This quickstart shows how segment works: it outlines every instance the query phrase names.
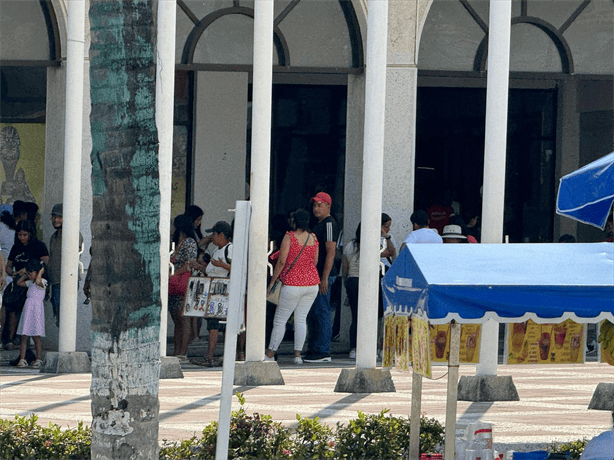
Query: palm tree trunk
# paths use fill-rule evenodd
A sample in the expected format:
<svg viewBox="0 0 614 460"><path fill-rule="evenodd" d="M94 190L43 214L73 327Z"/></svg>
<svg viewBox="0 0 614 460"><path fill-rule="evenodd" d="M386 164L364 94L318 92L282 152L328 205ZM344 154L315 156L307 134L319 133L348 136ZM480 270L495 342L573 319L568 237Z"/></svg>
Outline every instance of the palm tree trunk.
<svg viewBox="0 0 614 460"><path fill-rule="evenodd" d="M90 0L91 49L90 54L93 215L91 227L92 232L91 297L93 314L92 321L92 459L158 459L158 390L160 363L159 356L160 299L159 210L158 142L155 121L155 47L154 2L150 0Z"/></svg>

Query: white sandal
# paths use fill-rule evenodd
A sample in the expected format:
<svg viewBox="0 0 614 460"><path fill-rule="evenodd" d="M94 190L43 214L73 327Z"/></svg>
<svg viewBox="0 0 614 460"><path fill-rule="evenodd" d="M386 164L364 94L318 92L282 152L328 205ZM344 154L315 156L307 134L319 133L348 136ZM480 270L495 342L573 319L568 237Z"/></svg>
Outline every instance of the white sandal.
<svg viewBox="0 0 614 460"><path fill-rule="evenodd" d="M24 359L20 359L16 367L23 368L28 367L28 362Z"/></svg>
<svg viewBox="0 0 614 460"><path fill-rule="evenodd" d="M40 368L42 365L42 360L38 359L34 361L31 366L33 368Z"/></svg>

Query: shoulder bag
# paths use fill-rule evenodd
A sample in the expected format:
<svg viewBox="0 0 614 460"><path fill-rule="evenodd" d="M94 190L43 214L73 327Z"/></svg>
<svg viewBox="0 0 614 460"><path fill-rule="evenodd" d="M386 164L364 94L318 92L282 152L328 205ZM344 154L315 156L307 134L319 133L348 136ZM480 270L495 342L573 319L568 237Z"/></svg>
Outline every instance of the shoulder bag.
<svg viewBox="0 0 614 460"><path fill-rule="evenodd" d="M273 303L278 306L280 297L281 290L283 286L283 283L279 277L278 278L273 285L267 295L267 302ZM311 235L309 234L301 250L297 256L293 261L291 265L286 272L286 276L290 272L301 255L307 244Z"/></svg>
<svg viewBox="0 0 614 460"><path fill-rule="evenodd" d="M168 290L168 294L174 296L182 296L186 294L189 279L192 275L192 270L187 271L179 274L174 274L169 276ZM176 257L176 253L170 262L174 263Z"/></svg>

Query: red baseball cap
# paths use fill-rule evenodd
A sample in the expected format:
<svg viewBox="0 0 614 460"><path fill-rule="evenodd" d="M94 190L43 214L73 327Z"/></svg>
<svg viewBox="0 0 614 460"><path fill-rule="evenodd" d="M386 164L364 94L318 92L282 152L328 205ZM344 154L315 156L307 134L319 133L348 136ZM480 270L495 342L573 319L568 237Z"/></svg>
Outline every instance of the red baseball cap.
<svg viewBox="0 0 614 460"><path fill-rule="evenodd" d="M311 198L311 202L322 202L326 203L330 205L332 204L332 200L330 196L330 195L325 192L318 192L315 196Z"/></svg>

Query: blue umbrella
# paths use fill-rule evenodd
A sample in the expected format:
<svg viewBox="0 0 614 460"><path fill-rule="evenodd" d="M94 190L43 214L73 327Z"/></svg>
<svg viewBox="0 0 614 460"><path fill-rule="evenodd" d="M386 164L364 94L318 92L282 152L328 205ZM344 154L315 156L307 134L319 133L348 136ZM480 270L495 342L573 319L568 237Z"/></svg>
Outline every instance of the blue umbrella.
<svg viewBox="0 0 614 460"><path fill-rule="evenodd" d="M584 223L592 225L603 230L605 226L614 198L614 152L613 152L561 178L557 200L557 214L563 215Z"/></svg>

